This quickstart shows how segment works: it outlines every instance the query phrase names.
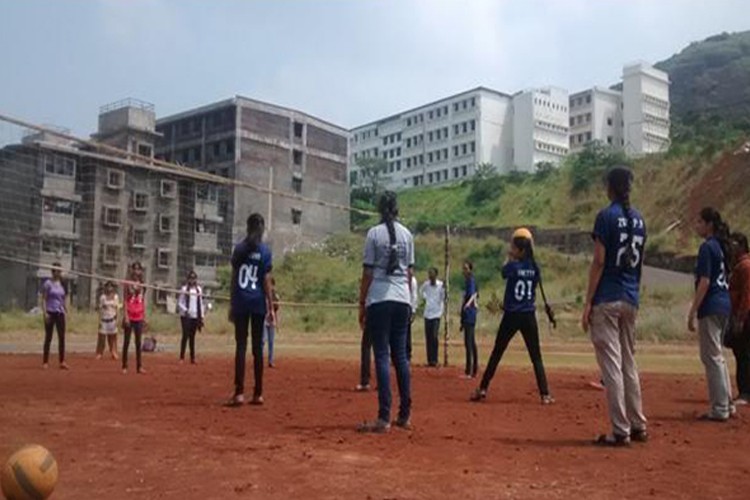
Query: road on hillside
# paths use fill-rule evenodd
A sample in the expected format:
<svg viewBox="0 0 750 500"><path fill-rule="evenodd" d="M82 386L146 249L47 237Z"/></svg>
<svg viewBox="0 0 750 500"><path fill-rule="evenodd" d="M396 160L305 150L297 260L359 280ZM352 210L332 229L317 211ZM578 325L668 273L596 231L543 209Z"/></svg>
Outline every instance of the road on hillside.
<svg viewBox="0 0 750 500"><path fill-rule="evenodd" d="M648 288L661 287L672 287L679 286L694 287L694 277L690 274L684 273L648 266L643 266L642 284Z"/></svg>

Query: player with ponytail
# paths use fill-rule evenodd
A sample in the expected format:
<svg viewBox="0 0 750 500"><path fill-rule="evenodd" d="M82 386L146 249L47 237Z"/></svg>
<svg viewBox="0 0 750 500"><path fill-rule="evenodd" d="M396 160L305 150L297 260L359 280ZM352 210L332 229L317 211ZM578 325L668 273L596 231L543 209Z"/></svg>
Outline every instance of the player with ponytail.
<svg viewBox="0 0 750 500"><path fill-rule="evenodd" d="M261 214L253 213L247 218L247 235L234 249L232 257L232 270L230 292L231 298L230 303L229 320L234 323L236 347L235 358L235 387L234 394L226 406L238 406L244 403L245 362L249 327L251 331L251 340L254 370L255 387L250 404L263 405L263 363L262 344L264 323L275 325L275 315L273 305L274 290L272 272L272 252L263 241L265 223Z"/></svg>
<svg viewBox="0 0 750 500"><path fill-rule="evenodd" d="M729 240L729 228L718 211L710 207L706 207L701 210L696 222L696 233L706 240L700 245L695 273L695 295L688 318L688 328L693 333L696 329L695 321L697 316L700 347L700 356L705 369L711 407L709 411L698 418L704 420L724 422L734 412L734 406L731 401L731 386L728 368L722 350L723 334L731 314L731 304L729 292L728 276L731 256Z"/></svg>
<svg viewBox="0 0 750 500"><path fill-rule="evenodd" d="M365 422L359 426L359 431L380 433L389 431L391 410L390 365L392 359L396 372L400 397L400 405L396 425L403 428L410 428L411 401L410 370L406 349L407 329L411 314L411 288L414 259L414 249L413 238L409 230L398 222L398 205L395 193L386 191L379 200L380 223L369 230L365 243L359 303L359 318L364 337L371 340L374 349L378 391L379 410L376 420ZM367 361L369 366L369 349L367 350Z"/></svg>
<svg viewBox="0 0 750 500"><path fill-rule="evenodd" d="M641 214L632 206L630 198L633 179L632 171L623 166L616 166L609 170L606 177L607 193L611 203L597 215L592 236L594 240L594 257L591 264L585 305L582 317L583 331L589 331L606 391L609 415L612 425L612 434L603 434L596 439L595 444L603 446L627 446L633 441L645 442L648 438L646 427L647 421L643 413L640 381L635 356L635 325L639 302L639 292L643 259L643 251L646 239L646 226Z"/></svg>
<svg viewBox="0 0 750 500"><path fill-rule="evenodd" d="M514 232L507 260L502 270L502 276L507 281L503 305L504 313L498 331L494 347L480 384L471 397L471 401L480 401L486 398L488 388L507 346L519 329L532 362L542 404L552 404L554 400L549 391L541 354L535 302L537 286L541 287L541 272L534 258L532 234L527 228L520 228ZM551 323L555 325L554 313L544 297L545 309Z"/></svg>

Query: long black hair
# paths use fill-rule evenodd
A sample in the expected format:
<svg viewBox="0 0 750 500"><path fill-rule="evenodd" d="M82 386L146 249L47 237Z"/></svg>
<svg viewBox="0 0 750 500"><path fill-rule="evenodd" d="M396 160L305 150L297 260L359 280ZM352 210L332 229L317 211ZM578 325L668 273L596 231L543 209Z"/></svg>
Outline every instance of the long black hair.
<svg viewBox="0 0 750 500"><path fill-rule="evenodd" d="M378 209L381 216L381 223L385 224L387 228L389 236L389 256L387 270L388 275L394 274L399 267L397 241L395 227L395 222L399 214L397 195L391 191L386 191L381 196L379 200Z"/></svg>
<svg viewBox="0 0 750 500"><path fill-rule="evenodd" d="M729 239L730 237L730 229L727 223L722 218L720 213L712 207L704 207L700 212L700 216L703 221L712 225L714 236L719 242L723 255L723 259L725 267L725 272L728 274L731 268L732 251Z"/></svg>
<svg viewBox="0 0 750 500"><path fill-rule="evenodd" d="M634 237L634 223L631 205L630 197L633 179L633 174L631 170L623 165L618 165L613 167L608 171L606 179L607 185L615 201L622 205L625 217L627 220L627 237L624 255L619 266L625 268L631 267L634 255L633 241Z"/></svg>
<svg viewBox="0 0 750 500"><path fill-rule="evenodd" d="M253 213L248 216L246 223L246 235L244 240L246 244L244 249L244 253L238 255L238 262L244 262L250 254L257 251L262 241L265 230L265 222L263 216L258 213Z"/></svg>

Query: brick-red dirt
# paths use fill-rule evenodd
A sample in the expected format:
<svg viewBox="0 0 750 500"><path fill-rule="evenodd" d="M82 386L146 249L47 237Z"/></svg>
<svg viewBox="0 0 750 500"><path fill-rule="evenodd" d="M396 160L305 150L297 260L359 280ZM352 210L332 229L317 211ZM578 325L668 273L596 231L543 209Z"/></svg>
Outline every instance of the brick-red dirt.
<svg viewBox="0 0 750 500"><path fill-rule="evenodd" d="M178 366L170 356L147 356L148 375L122 375L114 362L71 357L72 371L41 370L38 356L0 356L0 458L26 443L39 443L49 448L58 460L61 480L53 497L63 499L106 498L309 498L644 498L746 498L750 470L750 410L741 407L739 417L725 424L695 422L694 415L705 408L706 390L701 377L643 374L646 412L650 418L652 442L627 449L599 449L588 444L596 432L607 430L602 393L586 386L595 373L554 371L548 374L557 405L541 407L530 371L500 368L485 404L466 402L475 382L458 379L458 369L413 369L414 431L393 430L389 435L357 435L355 423L376 413L376 393L353 393L358 367L354 362L283 358L276 370L267 370L266 406L225 409L219 405L231 390L231 359L225 358L202 359L198 366Z"/></svg>

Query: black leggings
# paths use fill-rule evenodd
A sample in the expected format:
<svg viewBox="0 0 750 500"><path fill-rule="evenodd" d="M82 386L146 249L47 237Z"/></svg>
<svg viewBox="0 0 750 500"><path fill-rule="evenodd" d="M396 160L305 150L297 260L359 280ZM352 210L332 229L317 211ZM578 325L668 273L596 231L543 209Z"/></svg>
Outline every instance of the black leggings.
<svg viewBox="0 0 750 500"><path fill-rule="evenodd" d="M47 364L49 360L49 355L54 329L57 329L59 354L59 361L62 365L65 359L65 331L66 329L65 314L57 312L47 312L48 319L45 322L45 338L43 348L43 363Z"/></svg>
<svg viewBox="0 0 750 500"><path fill-rule="evenodd" d="M235 396L244 394L245 367L248 335L248 327L250 327L255 380L254 397L262 396L263 390L263 360L262 351L263 329L265 319L265 315L261 314L236 315L234 322L235 328L236 349L235 356Z"/></svg>
<svg viewBox="0 0 750 500"><path fill-rule="evenodd" d="M124 335L122 355L122 369L128 369L128 353L131 337L131 332L135 334L136 362L137 370L142 369L142 341L143 321L132 321L124 327Z"/></svg>
<svg viewBox="0 0 750 500"><path fill-rule="evenodd" d="M475 324L469 324L465 323L462 325L464 334L464 341L466 353L466 363L465 374L472 377L476 376L478 371L478 353L475 335Z"/></svg>
<svg viewBox="0 0 750 500"><path fill-rule="evenodd" d="M180 359L184 360L187 344L189 343L190 356L191 362L195 362L195 338L200 322L200 320L196 318L181 317L182 334L180 350Z"/></svg>
<svg viewBox="0 0 750 500"><path fill-rule="evenodd" d="M480 389L487 390L499 363L509 343L515 334L520 330L533 365L539 392L543 396L549 393L540 347L538 327L535 312L505 312L499 327L494 347L480 385Z"/></svg>

